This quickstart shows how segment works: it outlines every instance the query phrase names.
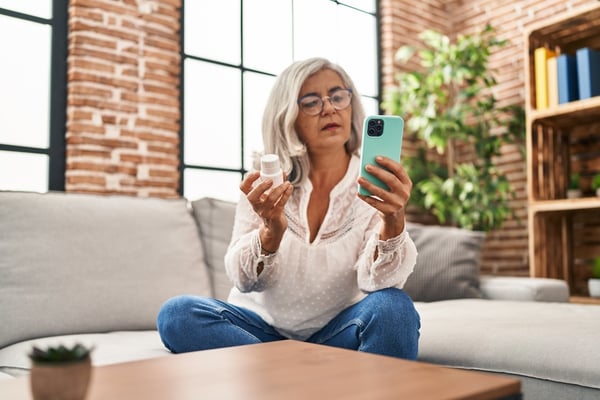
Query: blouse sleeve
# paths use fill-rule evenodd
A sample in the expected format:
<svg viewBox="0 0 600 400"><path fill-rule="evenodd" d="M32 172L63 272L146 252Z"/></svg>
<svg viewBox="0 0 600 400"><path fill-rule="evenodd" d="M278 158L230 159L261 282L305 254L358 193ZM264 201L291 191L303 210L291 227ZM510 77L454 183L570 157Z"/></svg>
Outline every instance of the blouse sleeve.
<svg viewBox="0 0 600 400"><path fill-rule="evenodd" d="M242 195L236 209L236 215L231 240L224 258L226 272L233 284L240 292L261 291L272 285L276 282L280 254L276 253L266 256L261 254L261 246L259 232L261 221L251 207L246 198ZM258 271L260 262L262 265L262 271L259 276Z"/></svg>
<svg viewBox="0 0 600 400"><path fill-rule="evenodd" d="M379 234L380 222L377 215L371 222L371 229L368 230L365 236L365 242L357 264L357 276L359 288L366 292L370 292L390 287L402 287L412 272L416 263L417 255L417 250L415 245L406 229L399 235L393 238L386 240L379 240ZM377 249L378 257L374 260L375 249Z"/></svg>

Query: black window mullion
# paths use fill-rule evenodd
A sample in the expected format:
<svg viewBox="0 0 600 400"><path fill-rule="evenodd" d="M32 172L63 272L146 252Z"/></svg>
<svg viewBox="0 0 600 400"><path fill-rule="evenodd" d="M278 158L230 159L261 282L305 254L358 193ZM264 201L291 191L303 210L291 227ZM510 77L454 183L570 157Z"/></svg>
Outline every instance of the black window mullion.
<svg viewBox="0 0 600 400"><path fill-rule="evenodd" d="M377 102L379 106L379 113L383 113L381 106L383 100L382 97L383 87L381 78L383 73L382 68L382 49L381 42L382 44L380 9L380 0L376 0L376 30L377 28L376 37L377 43L376 47L377 63Z"/></svg>
<svg viewBox="0 0 600 400"><path fill-rule="evenodd" d="M68 3L60 0L54 0L53 4L51 56L51 85L50 89L51 97L50 108L49 175L48 185L50 190L65 191L66 159L66 119L67 75Z"/></svg>
<svg viewBox="0 0 600 400"><path fill-rule="evenodd" d="M246 168L244 161L244 133L244 111L245 107L244 96L244 63L244 26L243 22L244 16L243 0L240 0L239 7L240 5L240 22L239 20L240 28L240 86L241 84L240 91L240 137L241 142L240 145L240 162L242 173L240 180L244 179L243 178L243 172Z"/></svg>
<svg viewBox="0 0 600 400"><path fill-rule="evenodd" d="M185 0L181 2L180 15L180 60L180 85L179 102L180 116L179 139L179 177L178 192L180 196L183 196L184 184L184 172L185 168L184 157L184 125L185 117L184 112L185 90L184 92L185 84L185 62L186 58L185 47L185 5L186 1Z"/></svg>

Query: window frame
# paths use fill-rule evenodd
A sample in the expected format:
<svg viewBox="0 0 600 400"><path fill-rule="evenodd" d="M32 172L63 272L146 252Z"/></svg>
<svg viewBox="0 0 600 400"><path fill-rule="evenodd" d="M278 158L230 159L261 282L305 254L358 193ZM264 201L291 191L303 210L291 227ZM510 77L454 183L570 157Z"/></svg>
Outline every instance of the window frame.
<svg viewBox="0 0 600 400"><path fill-rule="evenodd" d="M22 153L35 154L44 154L48 156L48 191L65 191L66 153L66 132L67 76L68 21L68 2L57 0L52 0L52 18L48 19L3 8L0 8L0 14L6 16L41 24L51 25L51 44L50 77L49 128L48 126L49 144L47 148L13 145L0 143L0 150Z"/></svg>
<svg viewBox="0 0 600 400"><path fill-rule="evenodd" d="M244 73L249 72L274 77L274 74L244 66L243 9L243 0L239 0L241 9L240 18L240 64L238 65L192 55L185 52L185 0L184 0L181 7L180 22L181 29L180 44L180 70L181 76L180 83L181 87L179 100L181 121L179 135L179 172L178 193L183 197L185 190L184 175L186 169L190 169L239 173L241 182L248 169L245 164L244 131ZM187 59L205 62L226 67L237 69L240 75L241 83L240 94L242 101L240 109L240 131L239 140L241 140L240 153L240 168L231 168L217 167L198 164L189 164L185 162L185 110L185 63ZM376 87L377 93L373 98L381 105L382 97L381 33L380 8L380 0L375 0L375 13L359 10L354 7L335 0L329 0L340 6L348 7L374 16L376 30L375 37L377 42L376 49L376 64L377 80ZM378 111L381 112L381 106Z"/></svg>

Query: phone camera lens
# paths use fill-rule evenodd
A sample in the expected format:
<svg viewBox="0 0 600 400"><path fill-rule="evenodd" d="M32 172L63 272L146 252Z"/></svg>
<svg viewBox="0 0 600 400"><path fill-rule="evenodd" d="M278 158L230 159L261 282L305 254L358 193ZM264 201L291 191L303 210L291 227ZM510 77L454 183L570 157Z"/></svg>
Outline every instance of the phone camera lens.
<svg viewBox="0 0 600 400"><path fill-rule="evenodd" d="M373 136L377 137L382 135L383 133L383 125L384 121L380 119L373 119L368 121L367 133L369 136Z"/></svg>

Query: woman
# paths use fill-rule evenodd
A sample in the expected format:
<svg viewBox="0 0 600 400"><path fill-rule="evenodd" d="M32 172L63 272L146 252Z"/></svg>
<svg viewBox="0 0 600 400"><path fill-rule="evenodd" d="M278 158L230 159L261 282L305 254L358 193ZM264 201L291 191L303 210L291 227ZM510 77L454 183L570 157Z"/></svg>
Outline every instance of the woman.
<svg viewBox="0 0 600 400"><path fill-rule="evenodd" d="M416 248L405 230L405 210L412 184L402 164L380 156L367 170L391 188L386 191L358 177L360 138L364 114L358 93L351 79L343 69L325 59L315 58L293 63L276 79L263 118L264 152L279 155L287 181L272 189L272 180L259 181L259 172L250 172L240 185L242 194L237 207L232 239L225 257L226 270L234 285L227 302L192 296L181 296L168 300L159 313L158 328L164 344L174 353L279 340L287 338L410 359L417 357L420 320L411 300L400 288L412 272L416 259ZM365 197L356 192L359 184L379 198Z"/></svg>

